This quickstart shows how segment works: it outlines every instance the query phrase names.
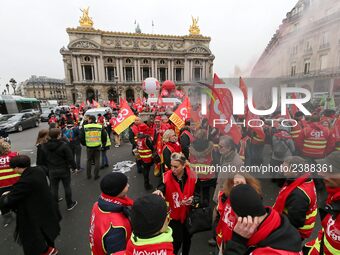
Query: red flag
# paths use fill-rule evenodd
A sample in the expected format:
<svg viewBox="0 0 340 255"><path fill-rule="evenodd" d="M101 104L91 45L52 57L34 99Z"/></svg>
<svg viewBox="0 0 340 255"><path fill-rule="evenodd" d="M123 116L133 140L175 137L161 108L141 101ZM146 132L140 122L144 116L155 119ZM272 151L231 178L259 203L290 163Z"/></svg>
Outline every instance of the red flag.
<svg viewBox="0 0 340 255"><path fill-rule="evenodd" d="M126 100L125 99L121 99L121 104L120 109L118 115L116 119L116 123L115 124L112 128L118 135L128 128L134 121L136 117L133 113Z"/></svg>
<svg viewBox="0 0 340 255"><path fill-rule="evenodd" d="M242 78L241 76L239 79L239 87L242 91L244 96L245 101L246 100L248 99L247 88L247 87L243 79Z"/></svg>
<svg viewBox="0 0 340 255"><path fill-rule="evenodd" d="M218 88L212 87L212 96L211 94L212 99L210 105L208 120L209 120L209 125L214 126L214 119L219 119L226 120L229 122L228 124L216 125L216 129L217 127L223 135L229 135L232 137L235 144L238 144L242 136L239 127L235 123L232 113L232 96L229 90L225 88ZM218 76L214 73L213 85L220 84L224 84L224 82L220 80ZM231 125L230 121L233 121L233 125Z"/></svg>
<svg viewBox="0 0 340 255"><path fill-rule="evenodd" d="M175 124L178 129L181 129L185 124L185 120L189 118L190 118L190 113L191 105L188 97L186 97L179 107L176 110L170 117L169 119Z"/></svg>

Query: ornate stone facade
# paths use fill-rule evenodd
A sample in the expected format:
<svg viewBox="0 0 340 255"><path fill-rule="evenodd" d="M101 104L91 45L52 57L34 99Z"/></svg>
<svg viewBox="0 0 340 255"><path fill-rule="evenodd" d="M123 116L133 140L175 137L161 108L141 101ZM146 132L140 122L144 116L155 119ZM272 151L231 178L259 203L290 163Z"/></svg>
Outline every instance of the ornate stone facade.
<svg viewBox="0 0 340 255"><path fill-rule="evenodd" d="M136 33L108 32L82 26L75 28L68 28L69 42L67 48L63 47L60 51L63 58L65 75L65 82L67 90L67 98L71 103L80 102L92 98L100 101L113 99L117 101L118 97L133 99L143 96L142 85L143 80L148 77L155 77L161 82L168 79L175 81L176 85L187 84L196 81L210 81L212 77L212 72L214 56L209 49L210 37L199 35L177 36Z"/></svg>
<svg viewBox="0 0 340 255"><path fill-rule="evenodd" d="M283 82L289 86L304 87L312 91L314 98L319 98L327 94L334 95L337 102L340 104L340 34L339 30L340 22L340 2L336 0L299 0L293 9L287 13L287 17L283 21L276 33L271 40L252 71L252 77L270 77L281 78Z"/></svg>

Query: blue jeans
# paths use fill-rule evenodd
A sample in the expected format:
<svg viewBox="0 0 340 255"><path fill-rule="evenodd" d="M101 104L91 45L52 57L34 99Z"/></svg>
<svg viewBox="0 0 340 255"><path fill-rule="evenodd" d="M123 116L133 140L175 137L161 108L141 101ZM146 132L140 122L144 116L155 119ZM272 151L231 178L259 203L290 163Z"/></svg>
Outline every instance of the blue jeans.
<svg viewBox="0 0 340 255"><path fill-rule="evenodd" d="M106 150L102 150L101 153L101 164L102 162L101 166L104 166L109 164L108 159L106 154Z"/></svg>

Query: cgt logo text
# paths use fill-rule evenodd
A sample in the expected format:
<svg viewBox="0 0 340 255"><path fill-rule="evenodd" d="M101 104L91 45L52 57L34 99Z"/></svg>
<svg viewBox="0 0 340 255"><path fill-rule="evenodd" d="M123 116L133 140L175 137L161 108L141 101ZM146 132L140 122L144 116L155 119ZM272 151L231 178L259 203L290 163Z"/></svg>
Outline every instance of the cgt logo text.
<svg viewBox="0 0 340 255"><path fill-rule="evenodd" d="M281 115L285 117L287 108L290 105L294 105L302 112L306 115L312 115L302 104L309 102L311 98L311 93L307 89L301 88L286 87L282 87L280 90L281 100L280 104L281 108ZM244 115L245 111L245 100L244 95L241 89L235 86L227 84L215 84L215 89L228 89L231 93L233 100L233 115ZM255 109L253 102L253 92L252 88L248 88L248 94L247 105L250 112L256 115L260 116L264 116L269 115L275 112L279 104L278 103L279 92L278 88L274 87L272 89L272 105L269 109L265 110L261 110ZM202 115L207 115L207 95L202 93L201 98L201 111ZM298 98L288 98L287 95L293 93L297 94L304 95L304 97ZM214 102L216 104L220 104L218 99ZM218 105L216 105L216 109L218 109Z"/></svg>

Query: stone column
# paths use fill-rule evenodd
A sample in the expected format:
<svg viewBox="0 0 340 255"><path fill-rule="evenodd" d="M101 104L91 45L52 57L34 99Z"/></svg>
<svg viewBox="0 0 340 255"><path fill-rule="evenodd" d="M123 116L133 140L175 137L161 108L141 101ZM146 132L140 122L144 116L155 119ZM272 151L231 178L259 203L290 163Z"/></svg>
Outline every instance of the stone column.
<svg viewBox="0 0 340 255"><path fill-rule="evenodd" d="M105 76L104 61L101 53L100 56L97 60L98 66L99 77L97 78L99 78L99 82L104 83L105 81Z"/></svg>
<svg viewBox="0 0 340 255"><path fill-rule="evenodd" d="M71 60L72 72L74 80L75 81L79 81L78 70L77 61L75 56L71 55Z"/></svg>
<svg viewBox="0 0 340 255"><path fill-rule="evenodd" d="M120 76L120 71L119 67L120 69L120 64L118 58L115 59L116 63L116 71L115 75L118 76L118 80L119 82L121 77ZM116 80L115 81L116 83Z"/></svg>
<svg viewBox="0 0 340 255"><path fill-rule="evenodd" d="M84 80L85 76L84 75L83 70L81 66L80 59L82 57L78 56L76 57L77 61L78 75L79 75L78 77L78 81L80 81L80 82Z"/></svg>
<svg viewBox="0 0 340 255"><path fill-rule="evenodd" d="M124 60L120 59L120 66L119 70L120 76L119 74L120 78L120 82L123 82L124 81L123 70L123 61Z"/></svg>
<svg viewBox="0 0 340 255"><path fill-rule="evenodd" d="M138 74L137 65L137 61L138 60L134 59L134 82L138 81Z"/></svg>
<svg viewBox="0 0 340 255"><path fill-rule="evenodd" d="M97 58L98 57L94 56L94 69L93 67L94 75L94 81L99 81L99 77L97 65L98 60L97 62Z"/></svg>
<svg viewBox="0 0 340 255"><path fill-rule="evenodd" d="M141 77L141 72L140 59L137 59L137 81L140 82L141 82L142 78Z"/></svg>
<svg viewBox="0 0 340 255"><path fill-rule="evenodd" d="M190 65L189 60L185 59L184 66L184 80L185 82L189 82L190 80Z"/></svg>
<svg viewBox="0 0 340 255"><path fill-rule="evenodd" d="M158 71L157 66L158 68L158 62L157 64L158 60L156 60L158 59L154 60L154 62L155 76L154 76L157 80L161 77L158 77Z"/></svg>
<svg viewBox="0 0 340 255"><path fill-rule="evenodd" d="M168 76L167 74L168 78L167 76L168 80L172 80L171 75L171 70L172 72L171 67L171 60L168 60Z"/></svg>

